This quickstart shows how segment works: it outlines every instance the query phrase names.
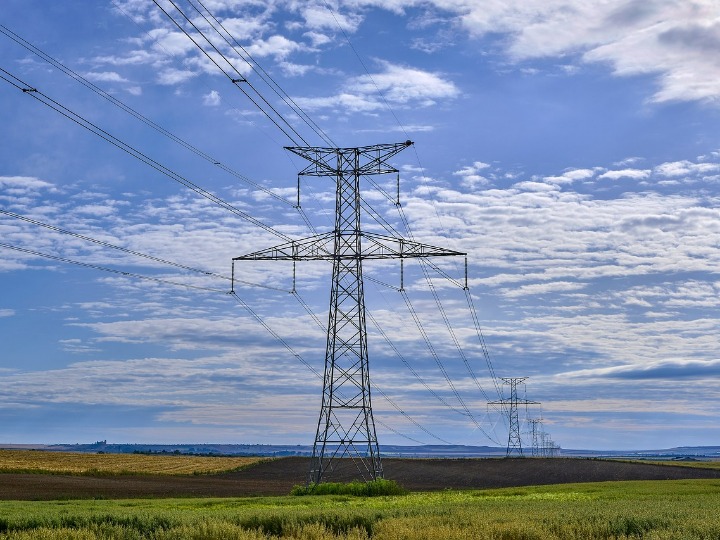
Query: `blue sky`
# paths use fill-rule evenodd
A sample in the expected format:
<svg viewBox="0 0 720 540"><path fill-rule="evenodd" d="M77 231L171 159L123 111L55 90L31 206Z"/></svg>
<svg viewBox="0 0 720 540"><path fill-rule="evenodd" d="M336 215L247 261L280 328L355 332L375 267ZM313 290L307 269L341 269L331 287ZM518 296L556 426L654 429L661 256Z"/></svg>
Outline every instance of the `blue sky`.
<svg viewBox="0 0 720 540"><path fill-rule="evenodd" d="M627 449L720 444L719 339L720 119L720 11L713 0L580 2L576 0L480 1L355 0L321 2L208 0L206 4L254 60L342 148L412 139L416 144L392 159L401 174L403 208L415 240L468 252L470 290L496 375L527 378L527 398L543 403L528 412L565 448ZM325 334L299 300L322 322L326 320L331 267L323 262L298 265L297 295L290 294L293 269L286 263L249 263L238 269L238 294L265 325L228 294L228 281L110 248L107 244L227 277L232 257L281 243L278 237L181 186L5 81L0 81L0 339L0 423L3 443L110 442L311 443L319 414L321 383L295 355L322 371ZM0 74L24 88L31 88L284 235L299 239L311 233L292 204L301 160L282 148L292 144L150 1L64 2L5 0L0 18ZM451 325L445 326L418 262L406 265L407 293L450 381L442 374L396 289L400 279L398 261L366 264L367 309L388 339L369 323L369 346L379 444L494 444L507 439L503 421L485 402L497 397L463 290L436 273L432 277ZM150 128L8 37L11 31L116 99L206 154L206 160ZM315 228L331 229L334 190L327 179L307 178L302 181L302 205ZM311 145L324 145L224 43L216 44ZM407 233L394 205L367 182L363 196L390 224ZM463 280L462 260L437 263L453 278ZM375 180L393 193L395 179L379 177ZM106 242L100 245L37 223ZM81 262L84 267L33 253ZM462 412L459 396L475 420ZM365 215L369 230L379 226Z"/></svg>

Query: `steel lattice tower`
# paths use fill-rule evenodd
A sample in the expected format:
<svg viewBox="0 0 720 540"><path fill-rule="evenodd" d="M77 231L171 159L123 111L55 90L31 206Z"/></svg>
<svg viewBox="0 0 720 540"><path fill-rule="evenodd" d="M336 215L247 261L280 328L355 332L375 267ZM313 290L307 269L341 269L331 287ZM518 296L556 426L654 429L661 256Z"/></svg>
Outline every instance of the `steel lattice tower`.
<svg viewBox="0 0 720 540"><path fill-rule="evenodd" d="M465 254L412 241L363 231L361 225L360 181L361 177L400 172L386 163L390 158L411 145L411 140L403 143L376 145L352 148L290 147L285 148L310 162L298 175L334 178L336 183L335 226L332 232L288 243L239 257L232 260L327 260L333 262L333 268L328 321L322 401L313 448L312 461L308 483L320 483L334 470L353 465L363 480L383 478L383 471L372 411L362 266L362 260L369 259L412 258L461 255Z"/></svg>
<svg viewBox="0 0 720 540"><path fill-rule="evenodd" d="M541 449L539 441L539 433L542 426L542 420L538 418L533 419L529 419L528 422L530 426L531 444L531 454L533 457L537 457L541 456Z"/></svg>
<svg viewBox="0 0 720 540"><path fill-rule="evenodd" d="M518 378L501 378L503 385L510 385L510 398L488 403L494 405L509 406L508 412L509 422L509 430L506 457L511 457L516 454L519 457L523 457L522 440L521 442L520 427L518 408L519 404L527 405L534 404L539 404L539 402L530 401L526 399L519 399L517 393L517 386L525 381L528 377L522 377Z"/></svg>

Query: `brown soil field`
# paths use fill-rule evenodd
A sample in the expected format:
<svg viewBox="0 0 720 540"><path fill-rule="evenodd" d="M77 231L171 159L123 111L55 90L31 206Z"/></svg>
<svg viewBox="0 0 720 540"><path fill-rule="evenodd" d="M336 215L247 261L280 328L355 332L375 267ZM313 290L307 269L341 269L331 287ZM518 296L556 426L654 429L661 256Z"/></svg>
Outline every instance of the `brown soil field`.
<svg viewBox="0 0 720 540"><path fill-rule="evenodd" d="M257 463L240 471L213 475L180 476L142 475L96 476L0 473L0 500L36 500L98 498L171 497L230 497L276 495L287 495L294 485L304 483L310 463L308 458L291 457ZM384 459L383 464L386 478L394 480L410 491L426 491L448 489L480 489L565 483L631 480L646 480L720 478L720 470L595 459L560 458L544 459L528 458L524 459ZM350 479L348 475L337 474L327 480L342 481Z"/></svg>

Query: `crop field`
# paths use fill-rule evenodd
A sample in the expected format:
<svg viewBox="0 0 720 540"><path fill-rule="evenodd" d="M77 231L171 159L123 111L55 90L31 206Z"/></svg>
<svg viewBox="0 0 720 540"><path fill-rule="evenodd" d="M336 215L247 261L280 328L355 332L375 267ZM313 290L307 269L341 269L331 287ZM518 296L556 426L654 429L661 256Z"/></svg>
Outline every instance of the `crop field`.
<svg viewBox="0 0 720 540"><path fill-rule="evenodd" d="M308 467L308 458L259 459L150 455L79 454L21 451L0 451L0 510L0 540L62 539L179 540L252 539L365 540L556 539L720 539L720 471L680 466L669 467L646 463L575 459L521 460L385 460L386 473L414 492L404 495L365 497L349 495L288 496L294 483L302 483ZM514 482L513 487L497 488L503 482Z"/></svg>
<svg viewBox="0 0 720 540"><path fill-rule="evenodd" d="M77 474L119 475L123 474L184 475L214 474L236 470L267 459L255 457L211 457L176 455L112 454L94 454L17 450L0 450L0 473Z"/></svg>
<svg viewBox="0 0 720 540"><path fill-rule="evenodd" d="M720 539L720 480L676 480L555 485L493 490L447 491L387 497L316 496L294 497L106 500L70 501L0 501L0 540L111 539L195 540L236 539L305 539L324 540L357 539L397 540L524 539Z"/></svg>

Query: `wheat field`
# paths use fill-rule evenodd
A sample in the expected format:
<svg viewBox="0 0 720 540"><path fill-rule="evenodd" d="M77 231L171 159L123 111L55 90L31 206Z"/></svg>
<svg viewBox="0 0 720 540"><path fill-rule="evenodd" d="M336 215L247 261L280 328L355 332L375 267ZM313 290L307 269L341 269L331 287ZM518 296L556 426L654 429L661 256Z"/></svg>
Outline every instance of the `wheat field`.
<svg viewBox="0 0 720 540"><path fill-rule="evenodd" d="M253 457L210 457L167 454L161 455L131 454L98 454L18 450L0 450L0 473L77 474L105 474L109 475L126 474L190 475L205 474L214 474L239 469L269 458Z"/></svg>

